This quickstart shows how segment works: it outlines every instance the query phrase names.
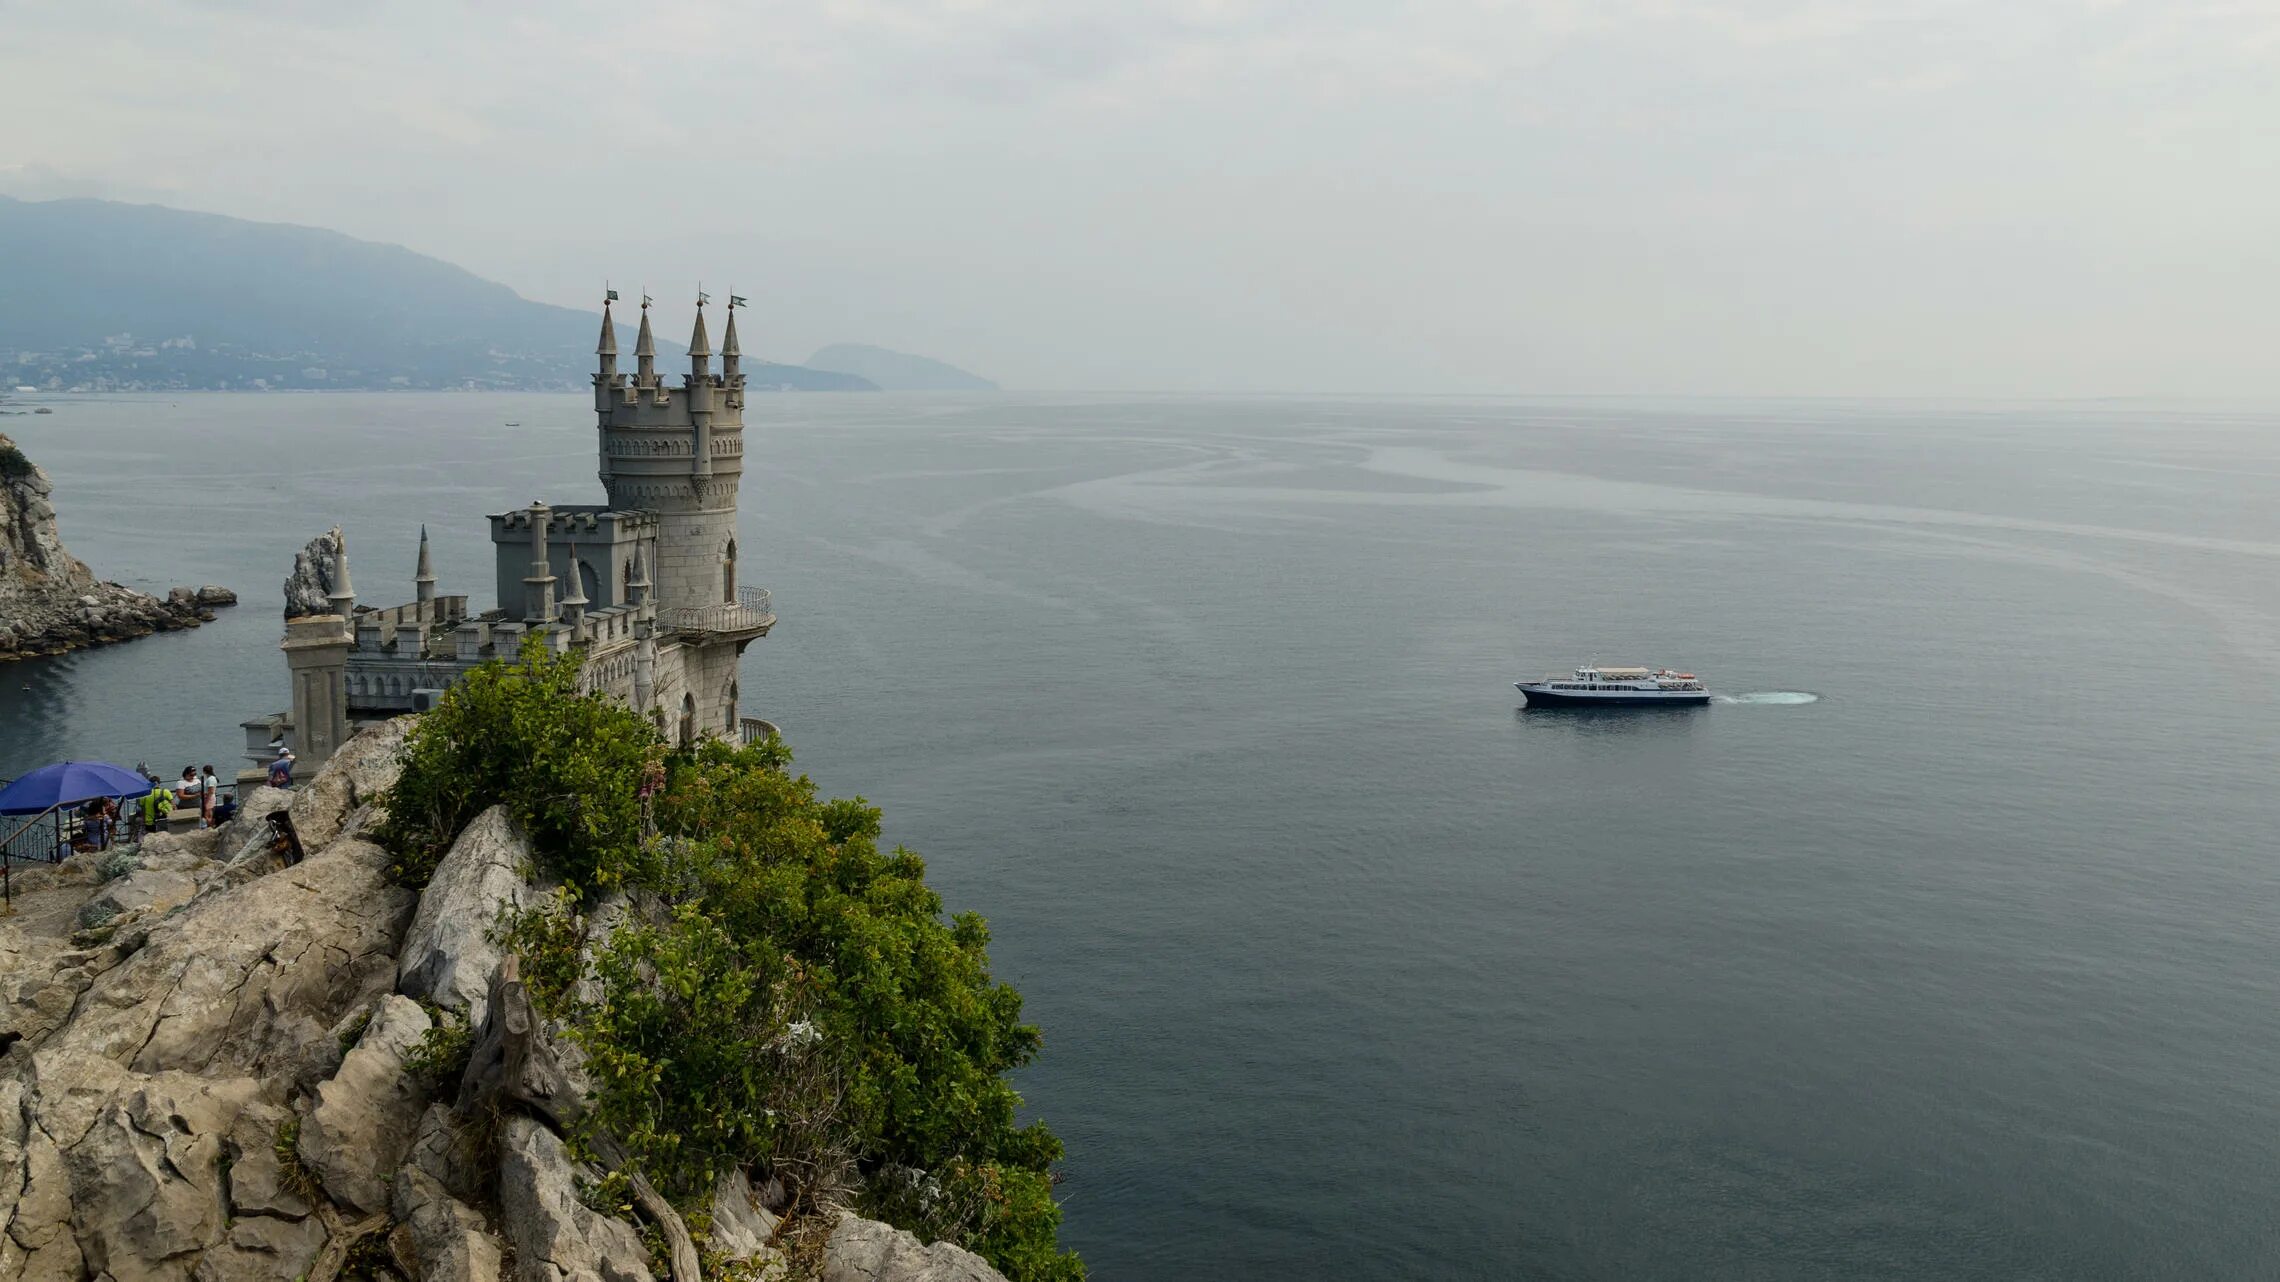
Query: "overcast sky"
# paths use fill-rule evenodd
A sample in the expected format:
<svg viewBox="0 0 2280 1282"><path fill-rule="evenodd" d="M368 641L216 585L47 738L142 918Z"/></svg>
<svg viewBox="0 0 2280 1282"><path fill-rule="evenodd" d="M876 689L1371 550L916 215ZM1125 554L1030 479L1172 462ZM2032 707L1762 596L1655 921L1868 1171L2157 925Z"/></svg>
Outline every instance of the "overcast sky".
<svg viewBox="0 0 2280 1282"><path fill-rule="evenodd" d="M0 0L0 193L105 196L327 227L439 256L540 299L588 307L607 278L679 301L697 286L751 296L746 346L786 360L842 338L937 355L1018 387L1302 391L2091 395L2280 394L2280 0L1728 0L1354 1L816 0L800 3L305 4Z"/></svg>

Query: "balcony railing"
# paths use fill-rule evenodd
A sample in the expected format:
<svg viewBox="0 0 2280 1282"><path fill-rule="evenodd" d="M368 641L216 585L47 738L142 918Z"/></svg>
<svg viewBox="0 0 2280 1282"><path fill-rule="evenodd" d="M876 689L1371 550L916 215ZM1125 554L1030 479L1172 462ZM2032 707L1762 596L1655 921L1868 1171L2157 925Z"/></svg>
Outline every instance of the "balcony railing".
<svg viewBox="0 0 2280 1282"><path fill-rule="evenodd" d="M659 626L666 631L701 632L726 632L763 631L775 622L770 591L758 588L739 588L734 601L696 607L675 607L660 609L658 617Z"/></svg>
<svg viewBox="0 0 2280 1282"><path fill-rule="evenodd" d="M746 746L765 742L771 738L780 737L780 732L775 725L764 719L746 717L739 720L739 742Z"/></svg>

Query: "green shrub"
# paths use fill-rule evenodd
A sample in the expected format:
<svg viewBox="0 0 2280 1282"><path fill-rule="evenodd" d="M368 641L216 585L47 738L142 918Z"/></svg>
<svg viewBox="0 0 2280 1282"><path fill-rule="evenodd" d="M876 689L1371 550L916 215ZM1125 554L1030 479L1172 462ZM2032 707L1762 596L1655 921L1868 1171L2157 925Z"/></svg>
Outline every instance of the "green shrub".
<svg viewBox="0 0 2280 1282"><path fill-rule="evenodd" d="M80 928L91 930L103 926L119 916L121 911L116 905L106 901L94 901L83 906L77 917Z"/></svg>
<svg viewBox="0 0 2280 1282"><path fill-rule="evenodd" d="M11 443L0 442L0 480L17 480L27 477L32 473L33 467L28 458L15 446Z"/></svg>
<svg viewBox="0 0 2280 1282"><path fill-rule="evenodd" d="M109 853L96 867L100 882L107 882L129 875L138 869L141 861L138 848L131 846L122 846Z"/></svg>
<svg viewBox="0 0 2280 1282"><path fill-rule="evenodd" d="M587 1141L606 1133L669 1199L695 1211L724 1172L744 1166L785 1180L797 1214L845 1199L896 1224L974 1248L1018 1282L1062 1282L1084 1275L1078 1258L1059 1249L1051 1170L1062 1146L1041 1124L1017 1125L1019 1098L1004 1077L1040 1049L1038 1030L1020 1021L1021 997L990 975L983 919L968 913L946 921L917 854L879 849L880 813L862 800L820 800L779 741L743 748L715 741L669 758L650 724L613 701L576 692L576 660L527 648L517 664L486 664L455 688L412 734L385 830L407 884L424 884L450 840L485 806L503 800L531 832L538 862L571 883L552 899L503 921L499 937L519 955L534 1004L584 1050L595 1093L583 1117ZM580 907L606 889L629 890L643 908L605 938L594 938ZM669 767L645 836L640 785L659 761Z"/></svg>
<svg viewBox="0 0 2280 1282"><path fill-rule="evenodd" d="M420 1084L427 1093L436 1094L456 1084L466 1071L473 1048L473 1031L464 1018L437 1007L428 1006L432 1024L405 1058L403 1066L406 1074Z"/></svg>
<svg viewBox="0 0 2280 1282"><path fill-rule="evenodd" d="M423 887L456 834L486 806L503 802L528 831L549 870L591 893L622 883L641 857L638 785L646 765L664 750L654 727L620 703L578 691L579 654L550 654L532 637L516 663L487 662L454 685L407 739L403 774L386 799L387 817L379 835L398 856L391 872L402 885Z"/></svg>

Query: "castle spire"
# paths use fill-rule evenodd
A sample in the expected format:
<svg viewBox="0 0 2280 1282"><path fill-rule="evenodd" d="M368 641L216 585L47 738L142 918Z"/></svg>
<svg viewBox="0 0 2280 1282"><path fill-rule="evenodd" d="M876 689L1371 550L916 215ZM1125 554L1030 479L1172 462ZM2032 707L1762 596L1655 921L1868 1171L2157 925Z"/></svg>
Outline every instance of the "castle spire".
<svg viewBox="0 0 2280 1282"><path fill-rule="evenodd" d="M569 545L569 563L566 576L566 593L559 600L561 622L573 628L577 628L585 613L585 608L589 603L582 590L582 576L580 572L575 543Z"/></svg>
<svg viewBox="0 0 2280 1282"><path fill-rule="evenodd" d="M646 553L646 542L637 542L626 585L629 604L639 609L647 604L652 584L649 578Z"/></svg>
<svg viewBox="0 0 2280 1282"><path fill-rule="evenodd" d="M636 347L637 365L637 380L643 386L648 387L656 385L655 362L655 349L648 309L648 298L644 295Z"/></svg>
<svg viewBox="0 0 2280 1282"><path fill-rule="evenodd" d="M736 324L736 308L741 299L732 294L728 310L728 318L721 351L724 377L733 385L740 374L740 348Z"/></svg>
<svg viewBox="0 0 2280 1282"><path fill-rule="evenodd" d="M689 345L689 353L691 360L691 377L696 378L709 378L709 358L711 354L703 310L707 296L699 291L695 322Z"/></svg>
<svg viewBox="0 0 2280 1282"><path fill-rule="evenodd" d="M614 358L618 351L610 301L605 300L599 342L596 350L597 355ZM614 290L610 295L614 300Z"/></svg>
<svg viewBox="0 0 2280 1282"><path fill-rule="evenodd" d="M420 532L415 579L417 601L422 604L431 604L434 599L437 579L433 568L427 529L423 523Z"/></svg>

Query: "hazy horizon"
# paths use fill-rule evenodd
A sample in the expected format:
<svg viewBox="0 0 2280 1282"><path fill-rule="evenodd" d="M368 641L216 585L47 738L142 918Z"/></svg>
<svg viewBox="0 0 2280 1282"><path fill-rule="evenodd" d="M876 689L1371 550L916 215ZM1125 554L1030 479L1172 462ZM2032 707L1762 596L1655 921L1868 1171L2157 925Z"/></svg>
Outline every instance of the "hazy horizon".
<svg viewBox="0 0 2280 1282"><path fill-rule="evenodd" d="M542 301L591 308L605 280L657 295L670 333L696 288L749 295L746 347L793 361L832 341L864 342L943 359L1019 389L1589 395L2257 398L2276 395L2279 174L2259 160L2280 91L2280 6L2266 1L1954 3L1437 3L1403 7L1205 0L1151 6L859 0L781 11L665 2L635 21L586 2L500 19L437 2L311 14L272 0L234 2L16 6L0 61L0 105L29 126L0 141L0 192L33 200L82 194L326 228L431 254Z"/></svg>

